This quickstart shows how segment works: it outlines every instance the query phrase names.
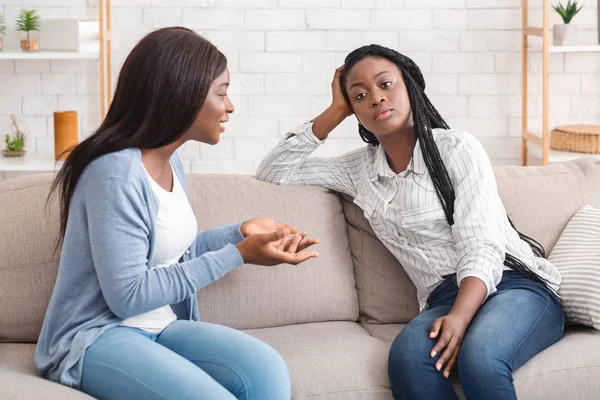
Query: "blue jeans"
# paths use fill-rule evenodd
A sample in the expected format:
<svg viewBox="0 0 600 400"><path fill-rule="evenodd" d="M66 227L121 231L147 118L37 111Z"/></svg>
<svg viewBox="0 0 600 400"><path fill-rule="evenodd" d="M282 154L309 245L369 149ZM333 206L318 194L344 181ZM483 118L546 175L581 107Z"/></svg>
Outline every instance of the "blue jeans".
<svg viewBox="0 0 600 400"><path fill-rule="evenodd" d="M555 343L563 336L564 316L561 303L540 284L530 280L518 272L505 271L496 292L485 301L472 321L461 346L457 362L458 377L467 399L517 399L512 377L512 373L535 355ZM449 313L458 294L457 278L453 275L446 278L429 296L427 310L412 320L395 339L390 350L388 370L393 394L396 399L457 399L450 380L445 378L434 366L437 358L431 358L430 353L436 341L429 338L430 328L434 320Z"/></svg>
<svg viewBox="0 0 600 400"><path fill-rule="evenodd" d="M267 400L291 399L291 388L289 374L284 360L274 349L261 341L240 331L215 324L179 320L174 322L159 334L152 334L135 328L117 327L105 331L84 353L81 390L99 399L196 399L219 400L226 399Z"/></svg>

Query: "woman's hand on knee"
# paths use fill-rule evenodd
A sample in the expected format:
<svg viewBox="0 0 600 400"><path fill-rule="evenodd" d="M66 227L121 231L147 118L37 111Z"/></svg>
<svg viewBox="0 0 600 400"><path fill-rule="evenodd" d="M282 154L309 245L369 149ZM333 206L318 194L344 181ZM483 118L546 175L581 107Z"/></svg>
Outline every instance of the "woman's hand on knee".
<svg viewBox="0 0 600 400"><path fill-rule="evenodd" d="M439 372L445 366L443 373L444 377L448 378L456 362L462 342L466 333L469 324L462 318L451 313L435 320L432 324L429 337L433 339L439 338L432 350L430 354L432 358L442 353L435 365Z"/></svg>
<svg viewBox="0 0 600 400"><path fill-rule="evenodd" d="M307 238L307 232L290 236L290 230L287 226L272 233L254 234L246 238L236 246L245 263L269 266L273 266L283 263L287 263L296 265L309 259L319 257L318 253L314 251L302 251L315 244L319 243L319 239L315 238Z"/></svg>

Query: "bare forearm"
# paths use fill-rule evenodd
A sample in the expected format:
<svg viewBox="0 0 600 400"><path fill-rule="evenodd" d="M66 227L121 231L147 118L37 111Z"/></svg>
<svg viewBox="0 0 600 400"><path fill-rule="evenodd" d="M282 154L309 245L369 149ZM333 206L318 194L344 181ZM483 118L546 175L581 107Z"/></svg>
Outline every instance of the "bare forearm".
<svg viewBox="0 0 600 400"><path fill-rule="evenodd" d="M313 127L312 127L314 135L320 140L322 140L328 136L330 132L342 122L347 116L344 110L332 106L328 108L317 117L313 121Z"/></svg>
<svg viewBox="0 0 600 400"><path fill-rule="evenodd" d="M487 292L487 288L483 281L473 276L470 276L465 278L461 281L458 295L450 314L455 315L468 323L470 323L485 299Z"/></svg>

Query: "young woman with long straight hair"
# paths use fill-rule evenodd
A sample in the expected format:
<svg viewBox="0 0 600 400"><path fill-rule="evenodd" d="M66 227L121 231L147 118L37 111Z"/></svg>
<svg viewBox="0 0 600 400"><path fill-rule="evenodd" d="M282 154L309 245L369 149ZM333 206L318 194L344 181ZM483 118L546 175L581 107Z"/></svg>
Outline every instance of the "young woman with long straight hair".
<svg viewBox="0 0 600 400"><path fill-rule="evenodd" d="M229 76L226 57L213 45L189 29L174 27L151 32L136 45L124 62L108 114L97 131L73 149L54 181L53 190L59 195L61 224L59 242L63 244L58 275L36 349L35 361L44 377L81 390L99 399L289 399L291 394L289 375L283 359L273 348L245 333L226 327L199 321L196 292L244 263L271 265L286 263L298 264L318 254L304 249L317 242L295 228L267 218L261 218L200 232L188 198L183 168L176 151L186 141L193 140L212 145L217 144L234 107L227 95Z"/></svg>

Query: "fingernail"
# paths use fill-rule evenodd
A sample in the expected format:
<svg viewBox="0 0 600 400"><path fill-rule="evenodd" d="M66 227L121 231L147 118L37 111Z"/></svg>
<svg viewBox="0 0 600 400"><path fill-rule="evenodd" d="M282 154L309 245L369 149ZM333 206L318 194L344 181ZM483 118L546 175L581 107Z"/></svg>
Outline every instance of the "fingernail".
<svg viewBox="0 0 600 400"><path fill-rule="evenodd" d="M436 366L436 368L439 372L440 371L442 366L439 362Z"/></svg>
<svg viewBox="0 0 600 400"><path fill-rule="evenodd" d="M444 377L447 378L449 377L449 372L447 371L444 372Z"/></svg>
<svg viewBox="0 0 600 400"><path fill-rule="evenodd" d="M432 338L435 336L434 333L435 332L430 332L430 333L429 337Z"/></svg>
<svg viewBox="0 0 600 400"><path fill-rule="evenodd" d="M437 351L433 350L431 353L431 356L432 358L436 356L437 355Z"/></svg>

